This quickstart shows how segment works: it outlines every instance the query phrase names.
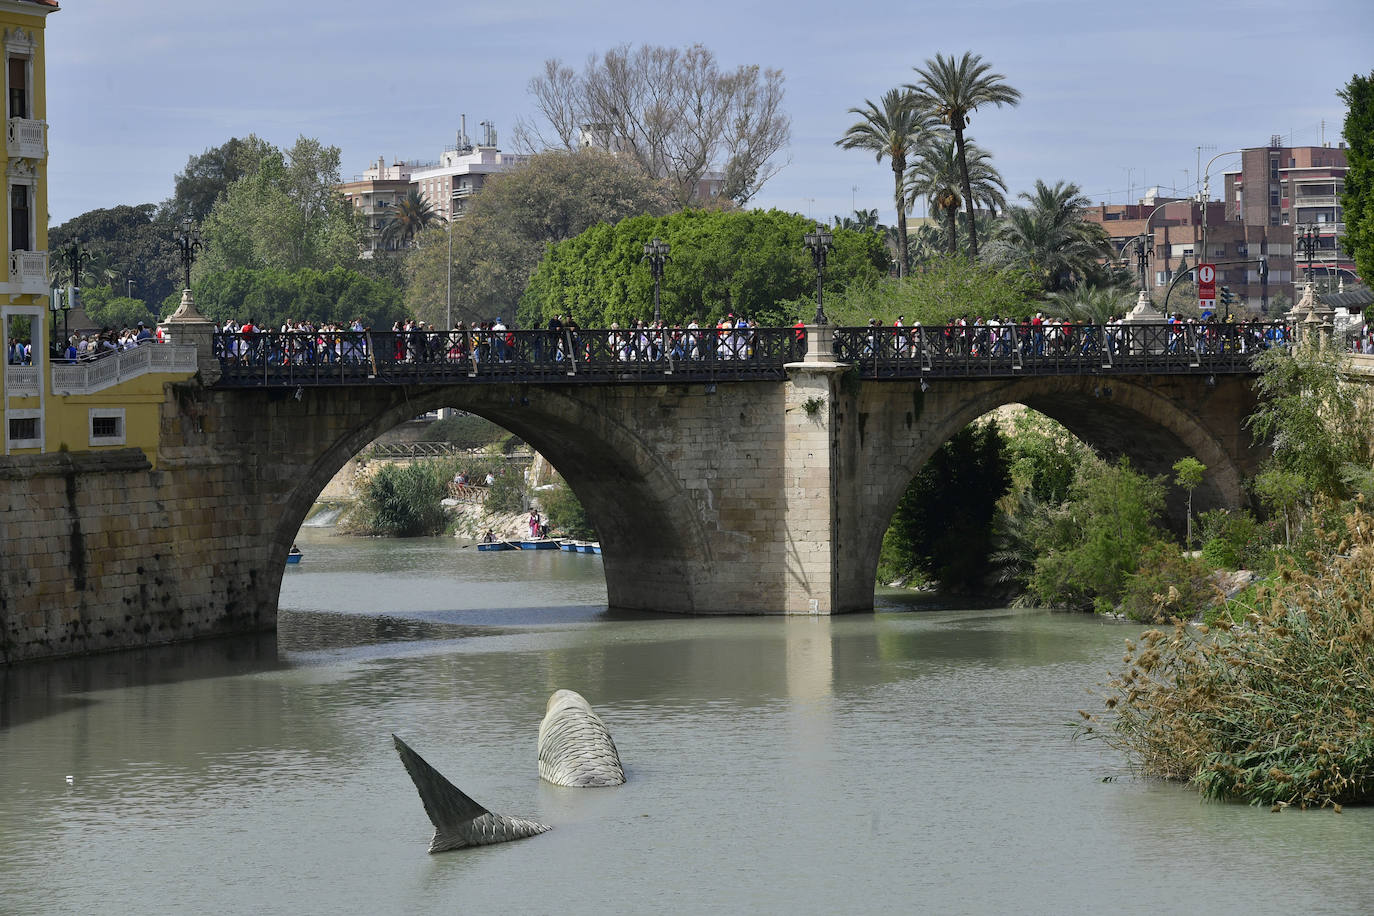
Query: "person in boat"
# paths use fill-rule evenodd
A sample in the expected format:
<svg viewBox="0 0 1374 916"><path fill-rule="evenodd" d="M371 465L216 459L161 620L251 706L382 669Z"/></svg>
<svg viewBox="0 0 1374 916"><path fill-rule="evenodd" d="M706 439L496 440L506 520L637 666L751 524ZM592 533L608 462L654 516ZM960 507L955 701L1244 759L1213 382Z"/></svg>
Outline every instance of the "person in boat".
<svg viewBox="0 0 1374 916"><path fill-rule="evenodd" d="M300 555L302 552L294 542L289 552L290 555Z"/></svg>
<svg viewBox="0 0 1374 916"><path fill-rule="evenodd" d="M538 539L540 536L540 513L536 510L532 510L528 520L528 525L531 539Z"/></svg>
<svg viewBox="0 0 1374 916"><path fill-rule="evenodd" d="M489 528L482 536L481 541L483 543L494 543L496 539L495 539L493 530Z"/></svg>

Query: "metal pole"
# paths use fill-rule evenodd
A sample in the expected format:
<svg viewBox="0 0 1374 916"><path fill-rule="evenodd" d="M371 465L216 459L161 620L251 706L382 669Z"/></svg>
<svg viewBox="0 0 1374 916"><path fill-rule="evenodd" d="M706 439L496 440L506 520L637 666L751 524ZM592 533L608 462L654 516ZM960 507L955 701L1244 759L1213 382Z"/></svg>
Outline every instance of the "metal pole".
<svg viewBox="0 0 1374 916"><path fill-rule="evenodd" d="M444 330L446 334L450 331L453 325L451 312L452 300L451 294L452 282L452 260L453 222L452 215L450 215L448 230L448 249L446 303L446 321Z"/></svg>

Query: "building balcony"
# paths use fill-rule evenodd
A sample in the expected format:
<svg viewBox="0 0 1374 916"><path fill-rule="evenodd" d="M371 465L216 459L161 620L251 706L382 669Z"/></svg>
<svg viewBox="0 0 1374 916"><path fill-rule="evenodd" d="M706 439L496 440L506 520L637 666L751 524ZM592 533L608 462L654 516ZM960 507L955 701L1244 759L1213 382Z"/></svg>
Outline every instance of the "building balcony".
<svg viewBox="0 0 1374 916"><path fill-rule="evenodd" d="M9 268L9 293L17 295L29 294L38 295L49 294L48 273L48 251L10 251Z"/></svg>
<svg viewBox="0 0 1374 916"><path fill-rule="evenodd" d="M23 118L9 118L7 130L7 156L11 159L27 159L42 160L46 158L46 122Z"/></svg>

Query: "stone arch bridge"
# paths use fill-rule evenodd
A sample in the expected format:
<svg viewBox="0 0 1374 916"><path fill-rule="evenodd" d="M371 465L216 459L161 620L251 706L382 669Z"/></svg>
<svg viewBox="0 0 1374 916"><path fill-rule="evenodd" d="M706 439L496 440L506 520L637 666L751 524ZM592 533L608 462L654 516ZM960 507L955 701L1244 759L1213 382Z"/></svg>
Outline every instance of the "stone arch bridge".
<svg viewBox="0 0 1374 916"><path fill-rule="evenodd" d="M1073 340L1037 340L1029 330L979 338L884 329L753 329L737 341L716 332L661 332L626 343L608 331L510 333L498 337L374 335L332 339L257 334L250 340L198 328L202 357L198 378L168 387L157 470L138 469L161 494L151 539L125 577L91 588L8 596L41 615L44 602L65 601L85 610L49 654L273 627L286 553L315 498L333 475L378 435L424 412L447 405L481 415L520 436L548 458L578 495L601 538L609 605L685 613L831 614L871 609L881 538L904 488L936 449L971 421L1003 404L1020 403L1050 416L1089 443L1152 473L1166 473L1178 458L1193 454L1209 468L1195 506L1238 505L1260 455L1243 424L1255 404L1249 355L1275 338L1262 328L1225 340L1180 336L1168 326L1080 329ZM86 566L100 564L97 518L79 518ZM10 656L23 655L11 637Z"/></svg>

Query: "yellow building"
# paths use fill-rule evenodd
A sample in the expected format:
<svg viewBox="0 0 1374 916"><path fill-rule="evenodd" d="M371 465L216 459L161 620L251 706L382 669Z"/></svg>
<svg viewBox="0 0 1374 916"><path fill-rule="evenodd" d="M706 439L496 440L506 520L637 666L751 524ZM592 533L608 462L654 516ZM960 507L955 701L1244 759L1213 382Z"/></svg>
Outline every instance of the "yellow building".
<svg viewBox="0 0 1374 916"><path fill-rule="evenodd" d="M4 414L3 456L138 446L155 465L163 383L195 372L195 348L149 344L78 364L52 360L50 332L54 323L50 306L47 237L47 139L44 34L46 16L58 10L57 0L0 0L0 35L5 59L4 76L8 107L5 140L8 216L0 225L8 258L0 259L0 321L5 337L5 366L0 378L0 401Z"/></svg>

